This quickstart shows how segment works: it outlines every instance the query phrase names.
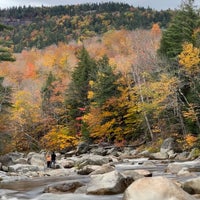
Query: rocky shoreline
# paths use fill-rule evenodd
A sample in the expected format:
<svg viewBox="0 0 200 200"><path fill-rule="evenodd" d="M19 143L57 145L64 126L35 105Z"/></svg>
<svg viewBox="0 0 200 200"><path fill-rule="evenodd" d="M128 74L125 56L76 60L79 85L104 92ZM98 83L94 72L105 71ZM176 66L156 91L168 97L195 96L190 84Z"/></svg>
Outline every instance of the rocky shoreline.
<svg viewBox="0 0 200 200"><path fill-rule="evenodd" d="M37 198L38 200L53 199L67 199L73 194L75 199L77 194L82 195L83 199L87 199L87 195L115 195L122 194L118 199L129 200L149 200L151 199L168 200L174 199L179 200L191 200L200 199L200 157L194 158L192 152L188 153L185 152L177 153L174 148L172 138L167 138L161 147L159 152L151 153L147 151L139 152L132 147L121 148L100 146L96 146L88 149L87 145L81 144L75 151L71 151L64 153L56 153L57 157L56 165L55 169L47 168L45 160L45 151L37 152L31 152L27 154L15 152L0 156L0 184L3 185L10 182L35 179L41 177L66 177L66 181L52 183L45 186L41 195ZM68 176L82 176L87 178L80 179L67 181Z"/></svg>

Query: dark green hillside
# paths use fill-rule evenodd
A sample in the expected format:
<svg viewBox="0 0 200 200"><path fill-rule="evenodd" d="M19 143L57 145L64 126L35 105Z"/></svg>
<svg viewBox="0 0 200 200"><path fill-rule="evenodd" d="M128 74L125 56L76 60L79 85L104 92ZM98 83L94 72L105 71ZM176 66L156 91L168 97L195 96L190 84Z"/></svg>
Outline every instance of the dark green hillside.
<svg viewBox="0 0 200 200"><path fill-rule="evenodd" d="M121 3L116 3L108 2L110 3L94 4L70 5L65 6L43 7L15 7L8 9L0 10L0 19L3 24L14 26L14 29L10 36L14 43L14 48L15 52L19 52L25 48L30 48L34 47L39 48L43 48L52 44L56 44L61 41L63 42L67 42L73 39L76 40L83 40L83 39L104 33L110 30L117 30L122 29L133 30L139 28L150 29L153 23L159 23L160 27L163 28L167 27L173 13L171 10L162 11L158 11L148 8L149 9L139 8L135 8L127 4Z"/></svg>

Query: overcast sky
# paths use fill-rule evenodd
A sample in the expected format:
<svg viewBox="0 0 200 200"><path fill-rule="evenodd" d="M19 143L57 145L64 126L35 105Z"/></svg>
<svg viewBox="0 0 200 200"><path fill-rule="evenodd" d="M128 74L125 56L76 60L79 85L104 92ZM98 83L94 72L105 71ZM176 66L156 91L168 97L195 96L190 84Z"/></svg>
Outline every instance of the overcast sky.
<svg viewBox="0 0 200 200"><path fill-rule="evenodd" d="M0 0L0 8L8 8L14 6L23 6L23 5L27 6L31 5L32 6L41 6L41 5L45 6L64 5L80 4L85 3L96 3L109 2L110 0ZM183 0L111 0L113 2L120 2L127 3L131 5L136 6L145 7L145 8L149 6L149 7L157 10L161 10L161 9L165 10L169 8L172 9L178 9L182 1ZM195 0L196 4L196 5L200 6L200 0Z"/></svg>

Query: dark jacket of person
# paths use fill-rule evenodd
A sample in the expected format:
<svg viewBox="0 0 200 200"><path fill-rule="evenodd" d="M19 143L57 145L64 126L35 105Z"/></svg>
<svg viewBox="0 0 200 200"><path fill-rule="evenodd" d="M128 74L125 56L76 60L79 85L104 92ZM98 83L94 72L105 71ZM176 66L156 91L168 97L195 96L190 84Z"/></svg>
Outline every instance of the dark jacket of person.
<svg viewBox="0 0 200 200"><path fill-rule="evenodd" d="M56 160L56 155L54 151L51 155L51 162L55 162Z"/></svg>

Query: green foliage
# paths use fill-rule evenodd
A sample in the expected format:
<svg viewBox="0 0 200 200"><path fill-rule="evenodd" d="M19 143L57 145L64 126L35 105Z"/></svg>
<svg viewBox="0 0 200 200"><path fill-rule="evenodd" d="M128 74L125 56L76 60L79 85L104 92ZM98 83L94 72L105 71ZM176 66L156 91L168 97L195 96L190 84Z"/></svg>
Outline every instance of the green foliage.
<svg viewBox="0 0 200 200"><path fill-rule="evenodd" d="M57 78L55 76L52 72L50 72L43 87L42 88L41 92L42 102L42 110L43 116L45 119L44 121L52 126L56 124L61 125L65 124L66 120L66 110L64 102L64 92L65 88L60 80Z"/></svg>
<svg viewBox="0 0 200 200"><path fill-rule="evenodd" d="M4 112L3 113L7 112L6 111L6 108L11 107L12 103L10 102L12 102L11 98L11 94L12 90L11 87L5 86L3 85L4 77L0 77L0 113Z"/></svg>
<svg viewBox="0 0 200 200"><path fill-rule="evenodd" d="M160 151L160 148L163 142L163 139L161 138L159 139L154 142L152 142L154 143L150 145L152 146L147 147L147 150L151 153L155 153Z"/></svg>
<svg viewBox="0 0 200 200"><path fill-rule="evenodd" d="M12 53L11 45L12 43L4 38L0 38L0 62L5 61L15 61L15 59ZM2 24L0 24L0 32L3 31L5 35L9 33L5 31L7 30L10 30L11 28Z"/></svg>
<svg viewBox="0 0 200 200"><path fill-rule="evenodd" d="M66 106L68 110L68 114L71 131L75 134L80 134L82 127L84 131L85 136L88 135L86 125L84 129L82 126L82 117L85 112L89 106L90 102L88 98L89 85L89 81L94 79L96 71L96 62L90 56L87 50L83 47L77 54L77 58L79 59L78 63L72 74L72 79L70 84L66 93Z"/></svg>
<svg viewBox="0 0 200 200"><path fill-rule="evenodd" d="M95 62L90 56L86 49L84 47L78 52L77 56L79 60L79 61L77 65L72 74L72 80L69 86L69 88L67 92L67 98L66 102L69 107L70 105L71 113L73 118L80 116L80 112L79 108L86 108L89 104L88 94L89 88L89 81L94 79L96 71L96 64Z"/></svg>
<svg viewBox="0 0 200 200"><path fill-rule="evenodd" d="M107 100L112 97L116 97L119 96L119 93L117 81L118 80L120 75L118 74L114 74L114 72L112 68L109 64L109 60L107 56L102 57L97 63L97 69L98 71L95 78L94 82L91 87L91 89L94 93L92 100L92 102L96 103L98 106L102 106L106 101Z"/></svg>
<svg viewBox="0 0 200 200"><path fill-rule="evenodd" d="M71 6L46 7L38 8L27 7L14 8L3 11L4 15L8 12L14 19L18 18L13 31L13 36L16 50L21 51L25 46L41 48L51 44L56 44L60 41L69 42L72 38L77 39L78 43L61 43L42 50L35 49L24 51L19 55L19 62L15 65L21 69L13 72L6 67L0 73L9 75L6 83L14 84L16 90L12 100L15 106L11 107L13 142L13 146L19 150L27 150L42 145L43 148L56 149L60 150L77 145L79 139L96 142L110 142L120 146L137 141L152 139L153 144L148 150L157 151L163 138L172 135L184 135L185 133L198 134L200 112L199 111L199 48L198 29L196 29L196 11L193 17L193 8L189 15L182 10L177 12L177 16L170 27L164 33L163 38L165 42L160 45L165 48L160 52L173 59L181 58L179 76L169 73L165 70L160 69L161 65L166 67L166 63L161 62L156 55L156 51L159 45L160 35L160 30L156 33L140 30L131 32L124 29L149 28L153 21L163 29L168 21L159 22L163 20L162 16L169 17L173 12L160 12L150 9L134 8L126 4L106 3L104 4L91 4ZM182 51L182 42L189 40L193 46L192 50ZM4 130L4 122L8 115L1 115L1 130ZM2 104L5 111L9 112L7 105ZM90 40L83 41L86 37L94 37ZM103 37L99 35L111 29ZM180 16L184 19L184 23L180 23ZM25 16L28 21L22 25ZM2 95L5 88L2 81ZM192 56L194 48L197 53ZM180 66L172 64L171 68ZM84 43L84 47L80 48L80 44ZM123 29L118 32L113 29ZM114 62L115 68L110 64ZM36 91L33 96L31 91ZM192 16L192 22L188 16ZM190 60L191 56L195 59Z"/></svg>
<svg viewBox="0 0 200 200"><path fill-rule="evenodd" d="M162 37L159 51L158 51L161 56L164 56L168 58L173 60L175 58L180 54L182 50L182 46L184 42L193 42L193 40L192 36L195 29L199 26L198 21L199 23L199 17L198 13L195 9L194 5L194 0L187 0L186 2L182 4L182 8L176 14L171 22L169 26L164 32Z"/></svg>
<svg viewBox="0 0 200 200"><path fill-rule="evenodd" d="M53 72L50 72L46 80L46 82L41 91L42 97L42 108L44 112L47 111L50 105L49 106L50 102L50 99L53 94L53 91L55 86L53 84L56 80L55 76L51 73Z"/></svg>

